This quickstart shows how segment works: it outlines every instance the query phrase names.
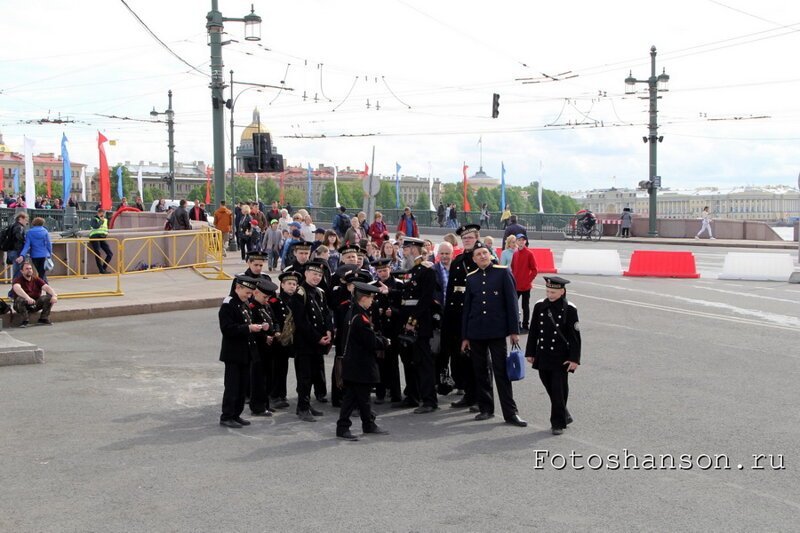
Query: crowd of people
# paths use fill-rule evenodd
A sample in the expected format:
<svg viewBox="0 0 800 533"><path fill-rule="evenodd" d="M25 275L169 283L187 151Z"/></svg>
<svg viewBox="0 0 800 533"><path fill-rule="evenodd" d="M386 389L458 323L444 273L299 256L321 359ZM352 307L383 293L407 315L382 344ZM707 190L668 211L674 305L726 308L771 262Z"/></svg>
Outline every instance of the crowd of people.
<svg viewBox="0 0 800 533"><path fill-rule="evenodd" d="M225 383L220 424L233 429L251 424L241 416L248 402L252 417L268 417L291 406L287 391L288 362L293 358L297 396L294 411L301 421L313 422L323 415L319 405L329 403L340 409L335 435L346 440L358 440L351 430L350 414L358 410L364 434L383 434L372 405L390 403L393 408L408 409L419 415L439 410L439 397L455 392L459 397L450 408L470 410L478 421L494 418L493 376L505 423L525 428L513 397L512 382L506 370L508 344L517 345L521 334L530 332L525 352L551 398L551 432L559 435L573 419L567 409L567 376L580 362L580 337L577 311L566 299L566 279L549 277L545 297L530 310L530 295L537 272L534 254L528 249L525 231L508 237L500 258L476 224L460 226L454 234L448 234L438 246L404 231L415 232L408 216L401 220L393 239L378 212L370 225L357 215L350 217L341 209L334 218L331 229L313 228L312 239L304 239L303 228L314 224L302 210L289 216L273 204L277 219L268 214L268 228L275 224L273 237L262 236L261 245L244 252L248 270L237 276L218 313L223 340L219 359L225 363ZM324 360L330 353L334 362L331 376L326 376ZM259 225L250 208L251 228ZM279 269L276 279L269 273Z"/></svg>

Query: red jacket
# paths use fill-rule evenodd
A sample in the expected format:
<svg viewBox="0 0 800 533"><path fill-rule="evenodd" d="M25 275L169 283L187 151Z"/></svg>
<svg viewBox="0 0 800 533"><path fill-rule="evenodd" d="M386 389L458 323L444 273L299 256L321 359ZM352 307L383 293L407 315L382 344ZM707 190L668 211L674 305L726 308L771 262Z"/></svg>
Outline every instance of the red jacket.
<svg viewBox="0 0 800 533"><path fill-rule="evenodd" d="M417 224L415 219L412 214L411 222L412 226L412 234L407 236L415 237L419 237L419 233ZM401 231L405 233L407 228L405 223L406 219L405 214L400 216L400 220L397 227L397 231Z"/></svg>
<svg viewBox="0 0 800 533"><path fill-rule="evenodd" d="M377 222L375 220L369 228L369 235L379 248L380 248L385 237L388 233L388 229L383 221Z"/></svg>
<svg viewBox="0 0 800 533"><path fill-rule="evenodd" d="M512 274L516 284L517 291L521 292L531 290L533 286L533 281L538 272L534 255L531 250L526 247L516 251L513 255L511 265Z"/></svg>

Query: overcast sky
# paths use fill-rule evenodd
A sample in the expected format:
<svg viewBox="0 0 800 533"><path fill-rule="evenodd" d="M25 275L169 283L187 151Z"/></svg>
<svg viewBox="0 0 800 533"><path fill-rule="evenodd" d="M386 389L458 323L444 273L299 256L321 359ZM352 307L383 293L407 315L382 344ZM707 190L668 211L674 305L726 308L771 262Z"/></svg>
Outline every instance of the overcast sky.
<svg viewBox="0 0 800 533"><path fill-rule="evenodd" d="M681 187L774 184L798 185L800 145L798 89L800 85L800 6L797 2L725 0L532 2L528 1L313 0L255 1L255 12L263 17L261 43L244 42L243 23L226 23L227 38L240 41L223 47L224 71L235 70L235 79L291 87L294 91L251 90L239 96L235 111L236 141L257 107L290 165L325 164L362 168L376 146L376 172L389 175L398 161L404 174L459 180L464 160L473 172L479 168L479 139L483 140L483 170L498 178L503 160L510 184L528 184L542 173L545 187L564 191L614 186L629 187L648 176L648 146L642 142L648 119L644 84L636 96L624 95L624 81L630 69L639 80L650 76L650 46L658 47L657 67L670 75L669 91L659 101L660 143L658 170L664 186ZM3 11L4 48L0 61L0 130L12 150L21 151L23 134L36 139L38 151L58 151L62 131L68 134L72 159L97 167L96 130L119 143L108 149L110 162L167 161L166 124L110 119L99 114L150 120L150 109L166 110L168 88L174 91L177 161L212 160L211 113L205 19L211 1L125 0L157 36L199 73L180 61L148 34L120 0L40 1L16 2ZM249 12L250 1L219 0L225 17L241 17ZM61 125L26 123L59 116L76 122ZM490 119L492 94L500 93L500 118ZM520 77L541 83L522 84Z"/></svg>

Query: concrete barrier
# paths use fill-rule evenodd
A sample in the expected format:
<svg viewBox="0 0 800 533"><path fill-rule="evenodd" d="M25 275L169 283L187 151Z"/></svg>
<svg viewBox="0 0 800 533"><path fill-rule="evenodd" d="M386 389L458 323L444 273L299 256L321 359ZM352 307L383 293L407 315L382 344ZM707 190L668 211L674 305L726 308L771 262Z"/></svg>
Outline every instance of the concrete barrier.
<svg viewBox="0 0 800 533"><path fill-rule="evenodd" d="M577 249L565 249L561 263L558 269L558 274L577 274L618 276L622 275L622 269L620 257L617 250Z"/></svg>
<svg viewBox="0 0 800 533"><path fill-rule="evenodd" d="M788 282L794 268L791 254L753 253L729 252L725 257L722 273L717 278L722 279L727 279L761 281L777 281Z"/></svg>

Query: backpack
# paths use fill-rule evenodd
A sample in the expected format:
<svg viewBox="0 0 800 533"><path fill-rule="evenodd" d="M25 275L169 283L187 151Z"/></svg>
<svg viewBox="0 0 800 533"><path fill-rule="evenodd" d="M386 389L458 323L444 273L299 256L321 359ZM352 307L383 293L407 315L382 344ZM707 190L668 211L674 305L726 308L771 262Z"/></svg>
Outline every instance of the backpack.
<svg viewBox="0 0 800 533"><path fill-rule="evenodd" d="M15 241L13 229L14 225L13 223L2 230L0 234L0 250L5 251L9 251L14 250Z"/></svg>
<svg viewBox="0 0 800 533"><path fill-rule="evenodd" d="M344 235L351 225L349 217L343 213L339 213L336 217L335 226L335 231L341 235Z"/></svg>

